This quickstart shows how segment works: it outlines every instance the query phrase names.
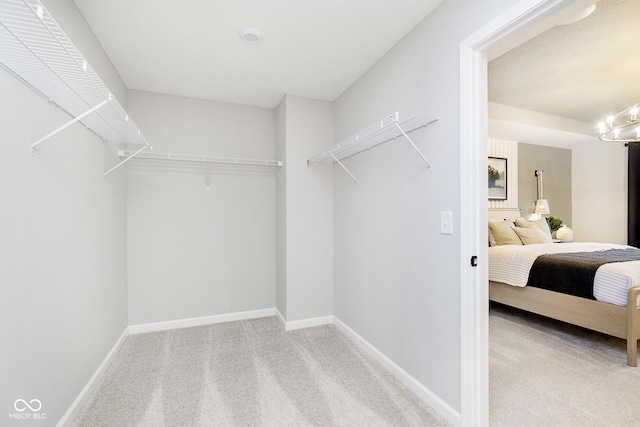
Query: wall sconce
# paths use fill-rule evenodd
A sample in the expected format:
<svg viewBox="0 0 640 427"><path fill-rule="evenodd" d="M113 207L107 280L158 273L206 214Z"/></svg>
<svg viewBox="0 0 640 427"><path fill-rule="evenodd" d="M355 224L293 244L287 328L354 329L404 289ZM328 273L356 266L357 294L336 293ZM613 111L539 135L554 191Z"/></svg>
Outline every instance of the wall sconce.
<svg viewBox="0 0 640 427"><path fill-rule="evenodd" d="M543 192L543 170L536 170L535 175L537 178L537 199L535 205L534 212L539 215L546 215L550 214L550 210L548 202L544 197Z"/></svg>

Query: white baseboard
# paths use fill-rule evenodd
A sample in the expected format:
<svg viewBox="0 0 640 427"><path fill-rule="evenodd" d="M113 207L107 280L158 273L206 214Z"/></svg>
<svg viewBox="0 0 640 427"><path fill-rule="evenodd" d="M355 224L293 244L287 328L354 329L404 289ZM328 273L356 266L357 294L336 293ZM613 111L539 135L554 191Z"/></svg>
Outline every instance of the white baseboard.
<svg viewBox="0 0 640 427"><path fill-rule="evenodd" d="M287 323L284 317L277 307L275 310L276 311L276 315L280 321L284 329L286 330L286 323Z"/></svg>
<svg viewBox="0 0 640 427"><path fill-rule="evenodd" d="M258 318L272 316L276 314L276 308L264 309L218 315L207 316L192 318L141 324L133 325L129 325L129 332L131 335L143 333L169 330L196 326L200 326L218 323Z"/></svg>
<svg viewBox="0 0 640 427"><path fill-rule="evenodd" d="M326 325L334 323L334 315L330 315L326 316L312 318L286 322L285 326L285 330L288 331L307 328L312 327Z"/></svg>
<svg viewBox="0 0 640 427"><path fill-rule="evenodd" d="M461 426L461 414L445 402L381 352L336 317L334 316L334 324L362 349L376 360L402 383L433 408L448 421L455 426Z"/></svg>
<svg viewBox="0 0 640 427"><path fill-rule="evenodd" d="M87 383L60 420L57 425L57 427L61 427L74 419L98 384L116 355L124 344L129 334L129 327L126 327L123 332L107 355Z"/></svg>
<svg viewBox="0 0 640 427"><path fill-rule="evenodd" d="M286 321L284 317L276 307L276 314L282 324L283 324L285 331L288 331L312 327L326 325L334 323L334 316L332 315L318 317L305 319L294 321Z"/></svg>

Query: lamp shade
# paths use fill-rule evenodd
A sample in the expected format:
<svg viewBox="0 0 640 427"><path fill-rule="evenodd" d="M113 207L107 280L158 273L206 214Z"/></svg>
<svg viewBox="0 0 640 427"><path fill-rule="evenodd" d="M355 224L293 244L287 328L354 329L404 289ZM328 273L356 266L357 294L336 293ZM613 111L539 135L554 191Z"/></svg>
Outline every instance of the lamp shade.
<svg viewBox="0 0 640 427"><path fill-rule="evenodd" d="M534 212L537 214L543 215L550 214L550 210L549 205L547 199L540 199L536 200L535 208Z"/></svg>

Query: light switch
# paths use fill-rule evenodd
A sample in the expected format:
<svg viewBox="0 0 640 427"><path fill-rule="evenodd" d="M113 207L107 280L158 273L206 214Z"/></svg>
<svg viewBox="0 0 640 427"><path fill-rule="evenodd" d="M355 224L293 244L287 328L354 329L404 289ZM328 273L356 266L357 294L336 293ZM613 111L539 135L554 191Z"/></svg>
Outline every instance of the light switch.
<svg viewBox="0 0 640 427"><path fill-rule="evenodd" d="M453 235L452 216L452 212L448 211L444 212L441 212L441 234L449 235Z"/></svg>

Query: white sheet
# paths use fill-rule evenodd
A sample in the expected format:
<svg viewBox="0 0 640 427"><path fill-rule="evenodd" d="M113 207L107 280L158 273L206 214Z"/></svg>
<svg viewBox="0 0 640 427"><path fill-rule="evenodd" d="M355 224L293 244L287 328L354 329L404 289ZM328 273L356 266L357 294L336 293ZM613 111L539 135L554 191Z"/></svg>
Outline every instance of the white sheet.
<svg viewBox="0 0 640 427"><path fill-rule="evenodd" d="M624 245L581 242L574 243L561 243L522 245L512 245L489 247L489 280L508 284L514 286L522 287L526 286L530 269L536 258L540 255L552 253L585 252L618 248L630 248ZM627 292L629 288L640 285L640 261L629 261L625 262L609 263L602 266L597 270L594 281L594 295L596 300L622 306L627 306Z"/></svg>

